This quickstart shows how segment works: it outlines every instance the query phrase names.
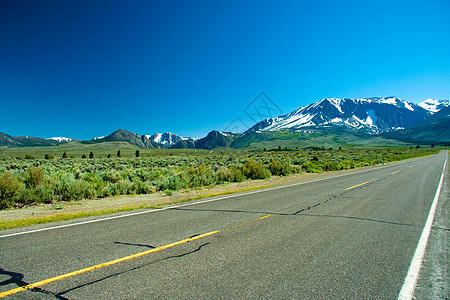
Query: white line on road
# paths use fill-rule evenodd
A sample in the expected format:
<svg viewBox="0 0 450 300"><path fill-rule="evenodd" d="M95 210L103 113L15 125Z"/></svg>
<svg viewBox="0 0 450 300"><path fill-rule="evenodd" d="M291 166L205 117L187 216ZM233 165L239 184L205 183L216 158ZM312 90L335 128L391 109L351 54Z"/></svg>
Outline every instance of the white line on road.
<svg viewBox="0 0 450 300"><path fill-rule="evenodd" d="M445 172L447 161L447 157L446 157L439 183L428 216L413 258L398 298L400 300L409 300L413 299L414 292L415 290L418 278L422 265L424 256L432 226L441 190Z"/></svg>

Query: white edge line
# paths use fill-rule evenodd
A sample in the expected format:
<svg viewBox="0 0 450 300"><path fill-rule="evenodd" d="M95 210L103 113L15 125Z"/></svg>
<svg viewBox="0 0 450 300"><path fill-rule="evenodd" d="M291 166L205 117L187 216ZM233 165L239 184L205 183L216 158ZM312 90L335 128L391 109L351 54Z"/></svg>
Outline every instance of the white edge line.
<svg viewBox="0 0 450 300"><path fill-rule="evenodd" d="M368 169L350 173L342 174L314 180L296 183L268 188L264 188L259 190L241 193L237 193L232 195L218 198L214 198L206 200L201 201L197 201L179 205L166 207L165 208L148 210L132 213L121 215L86 221L62 225L44 228L33 230L26 231L3 235L0 235L0 239L3 238L27 234L51 230L75 226L103 221L111 220L116 219L133 216L167 210L194 205L228 199L248 195L270 191L286 188L294 186L312 183L347 176L366 172L374 170L374 168L370 168L372 169ZM375 168L377 169L389 167L394 165L385 165ZM404 163L410 163L410 161L405 162L400 162L396 165ZM422 156L417 159L423 158Z"/></svg>
<svg viewBox="0 0 450 300"><path fill-rule="evenodd" d="M415 252L401 290L398 297L399 300L412 300L422 265L425 253L434 218L441 190L447 163L447 157L446 157L439 183L432 204L424 227Z"/></svg>

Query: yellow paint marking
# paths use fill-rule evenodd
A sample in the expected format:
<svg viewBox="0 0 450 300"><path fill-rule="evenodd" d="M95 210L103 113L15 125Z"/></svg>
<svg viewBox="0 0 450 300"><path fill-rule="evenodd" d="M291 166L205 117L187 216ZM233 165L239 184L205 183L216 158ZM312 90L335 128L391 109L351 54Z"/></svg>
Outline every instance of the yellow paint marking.
<svg viewBox="0 0 450 300"><path fill-rule="evenodd" d="M42 286L52 282L57 281L77 275L97 269L115 264L152 253L156 252L176 246L182 244L199 239L221 232L219 231L213 231L208 233L207 233L190 238L180 241L156 248L121 258L111 261L76 271L34 283L14 289L0 293L0 298L17 293L18 292L35 288L36 287Z"/></svg>
<svg viewBox="0 0 450 300"><path fill-rule="evenodd" d="M32 289L36 287L42 286L52 282L57 281L97 269L115 264L129 260L166 249L182 244L199 239L221 232L219 231L213 231L208 233L207 233L190 238L163 246L128 256L104 263L93 266L65 274L41 281L23 286L18 288L7 291L0 293L0 298L17 293L21 291ZM262 217L243 223L239 225L233 226L226 229L227 230L251 223L260 220L264 219L272 215L267 215Z"/></svg>
<svg viewBox="0 0 450 300"><path fill-rule="evenodd" d="M370 181L369 181L362 183L359 184L345 189L346 190L348 190L361 186L372 182L376 180L372 180Z"/></svg>
<svg viewBox="0 0 450 300"><path fill-rule="evenodd" d="M393 175L398 173L402 171L397 171L390 174Z"/></svg>
<svg viewBox="0 0 450 300"><path fill-rule="evenodd" d="M413 165L408 168L413 168L415 166Z"/></svg>
<svg viewBox="0 0 450 300"><path fill-rule="evenodd" d="M272 215L268 215L252 220L238 225L232 226L228 228L225 229L228 230L242 226L256 221L261 220L265 218L269 217Z"/></svg>

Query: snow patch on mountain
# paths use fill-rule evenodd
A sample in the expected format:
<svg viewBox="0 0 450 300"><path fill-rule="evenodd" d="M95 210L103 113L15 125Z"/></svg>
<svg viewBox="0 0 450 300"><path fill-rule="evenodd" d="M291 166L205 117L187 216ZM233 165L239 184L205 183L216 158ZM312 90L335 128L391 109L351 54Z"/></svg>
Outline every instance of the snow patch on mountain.
<svg viewBox="0 0 450 300"><path fill-rule="evenodd" d="M52 140L56 141L60 143L66 143L72 141L73 139L65 137L53 137L45 139L48 140ZM26 138L28 138L27 136Z"/></svg>
<svg viewBox="0 0 450 300"><path fill-rule="evenodd" d="M149 140L168 147L173 145L180 141L185 140L190 140L195 141L195 139L188 137L182 137L174 133L168 132L164 132L166 133L156 133L152 135L144 135L145 138L149 139Z"/></svg>
<svg viewBox="0 0 450 300"><path fill-rule="evenodd" d="M384 98L379 101L381 103L395 105L397 105L397 98L393 97L395 98L390 97L392 98Z"/></svg>
<svg viewBox="0 0 450 300"><path fill-rule="evenodd" d="M338 109L339 112L344 113L342 110L341 105L340 107L342 100L343 99L331 98L329 99L328 99L331 104Z"/></svg>
<svg viewBox="0 0 450 300"><path fill-rule="evenodd" d="M433 114L437 112L442 108L450 106L450 101L448 100L437 100L429 98L422 102L418 103L418 106L422 107L424 109L429 111Z"/></svg>

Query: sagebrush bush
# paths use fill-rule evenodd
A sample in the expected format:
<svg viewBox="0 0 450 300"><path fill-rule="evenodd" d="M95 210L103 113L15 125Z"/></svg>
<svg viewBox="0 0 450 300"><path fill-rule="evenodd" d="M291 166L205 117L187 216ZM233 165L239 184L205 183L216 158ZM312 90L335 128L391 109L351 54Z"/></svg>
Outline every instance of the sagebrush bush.
<svg viewBox="0 0 450 300"><path fill-rule="evenodd" d="M338 164L339 163L332 161L334 162L327 161L329 162L326 162L322 163L322 170L327 171L335 171L340 170Z"/></svg>
<svg viewBox="0 0 450 300"><path fill-rule="evenodd" d="M272 175L282 176L286 176L290 174L291 172L291 168L289 164L284 164L276 160L272 160L268 165L269 171L270 171Z"/></svg>
<svg viewBox="0 0 450 300"><path fill-rule="evenodd" d="M242 171L245 176L250 179L265 179L270 177L270 171L266 168L265 168L261 162L258 162L251 158L242 166Z"/></svg>
<svg viewBox="0 0 450 300"><path fill-rule="evenodd" d="M20 196L23 191L25 186L23 182L18 178L18 176L10 171L7 171L0 175L0 209L3 209L14 206L18 202Z"/></svg>
<svg viewBox="0 0 450 300"><path fill-rule="evenodd" d="M32 167L27 170L27 171L24 176L24 181L27 187L36 187L42 183L44 179L44 171L42 168L38 167Z"/></svg>
<svg viewBox="0 0 450 300"><path fill-rule="evenodd" d="M216 177L216 173L212 170L207 168L203 165L201 165L197 167L190 167L187 173L188 177L188 181L189 187L196 187L207 186L215 184L217 182Z"/></svg>
<svg viewBox="0 0 450 300"><path fill-rule="evenodd" d="M217 180L222 183L225 182L233 182L235 181L235 177L233 171L229 168L224 166L220 166L216 172L217 176Z"/></svg>
<svg viewBox="0 0 450 300"><path fill-rule="evenodd" d="M323 171L321 167L311 162L309 162L302 165L302 168L306 170L306 172L311 173L322 173Z"/></svg>

